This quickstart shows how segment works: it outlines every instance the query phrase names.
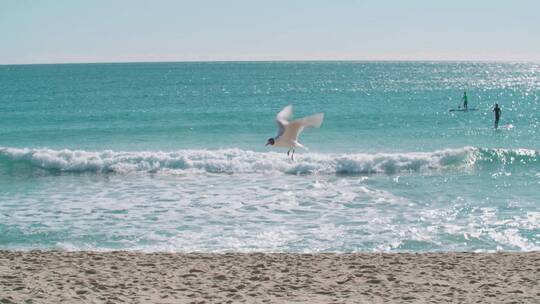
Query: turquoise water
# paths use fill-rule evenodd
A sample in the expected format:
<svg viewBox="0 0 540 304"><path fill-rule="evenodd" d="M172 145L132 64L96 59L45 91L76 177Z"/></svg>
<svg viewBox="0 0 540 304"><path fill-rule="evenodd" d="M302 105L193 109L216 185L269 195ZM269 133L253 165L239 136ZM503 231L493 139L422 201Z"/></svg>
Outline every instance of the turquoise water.
<svg viewBox="0 0 540 304"><path fill-rule="evenodd" d="M181 251L282 251L305 252L332 251L521 251L540 250L540 63L385 62L275 62L217 63L157 63L0 66L0 249L29 249ZM277 132L274 115L287 104L294 104L296 117L325 112L322 129L306 130L300 139L311 151L298 151L294 162L287 159L285 151L263 145ZM469 95L469 106L478 111L448 112L459 105L464 89ZM492 105L497 102L502 108L501 128L494 131Z"/></svg>

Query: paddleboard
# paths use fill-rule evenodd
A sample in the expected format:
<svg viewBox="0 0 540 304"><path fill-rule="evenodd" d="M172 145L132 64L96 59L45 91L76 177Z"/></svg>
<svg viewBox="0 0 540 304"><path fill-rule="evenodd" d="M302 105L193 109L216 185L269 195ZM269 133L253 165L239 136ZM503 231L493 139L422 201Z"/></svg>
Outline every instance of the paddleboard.
<svg viewBox="0 0 540 304"><path fill-rule="evenodd" d="M466 109L449 109L449 112L459 111L460 112L477 111L479 109L475 108L470 108Z"/></svg>

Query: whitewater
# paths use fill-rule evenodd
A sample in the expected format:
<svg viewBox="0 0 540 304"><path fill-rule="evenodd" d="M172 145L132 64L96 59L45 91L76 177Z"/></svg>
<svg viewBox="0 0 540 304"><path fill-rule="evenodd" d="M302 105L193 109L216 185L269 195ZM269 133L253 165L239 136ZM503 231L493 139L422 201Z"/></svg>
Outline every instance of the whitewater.
<svg viewBox="0 0 540 304"><path fill-rule="evenodd" d="M489 164L503 166L534 166L540 164L540 151L526 149L507 150L503 149L487 149L468 147L430 152L355 154L304 154L295 161L284 157L284 153L246 151L239 149L209 150L183 150L171 152L156 151L130 152L117 152L110 150L96 152L80 150L25 149L0 147L0 159L8 163L28 164L36 169L64 172L129 173L129 172L166 173L198 172L215 173L268 173L277 172L291 174L396 174L406 172L421 172L478 168Z"/></svg>
<svg viewBox="0 0 540 304"><path fill-rule="evenodd" d="M0 66L0 249L19 250L39 249L198 252L368 252L529 251L540 249L540 65L533 63L441 62L231 62L227 63L160 63ZM275 114L287 104L294 104L298 117L324 111L326 119L320 129L303 131L300 139L311 151L298 151L293 162L283 150L264 146L268 137L276 136ZM502 107L501 126L513 126L494 130L492 106L496 102ZM464 89L475 112L449 112L459 106Z"/></svg>

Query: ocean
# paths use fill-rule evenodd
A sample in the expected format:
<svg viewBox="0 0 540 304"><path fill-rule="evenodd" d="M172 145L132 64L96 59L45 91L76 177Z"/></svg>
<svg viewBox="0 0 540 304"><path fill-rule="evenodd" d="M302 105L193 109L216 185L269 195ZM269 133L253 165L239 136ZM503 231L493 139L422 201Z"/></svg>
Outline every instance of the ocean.
<svg viewBox="0 0 540 304"><path fill-rule="evenodd" d="M0 65L0 250L134 250L138 251L201 252L369 252L540 251L540 63L461 62L196 62L192 63L141 63L30 65ZM326 117L320 129L306 129L299 139L310 151L297 150L294 161L287 159L286 150L265 146L266 140L276 135L275 114L288 104L293 104L296 118L324 111ZM502 108L500 127L494 130L492 106L497 102ZM448 111L459 107L464 90L474 111Z"/></svg>

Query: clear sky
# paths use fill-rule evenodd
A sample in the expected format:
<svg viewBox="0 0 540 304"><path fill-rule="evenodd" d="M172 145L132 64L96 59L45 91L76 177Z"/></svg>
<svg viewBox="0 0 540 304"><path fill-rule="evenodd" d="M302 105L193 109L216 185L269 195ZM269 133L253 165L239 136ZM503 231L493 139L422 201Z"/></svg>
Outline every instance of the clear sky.
<svg viewBox="0 0 540 304"><path fill-rule="evenodd" d="M104 0L54 0L48 1L0 0L0 64L25 63L157 61L242 60L511 60L540 61L540 0L454 0L450 1L428 0L326 0L213 0L174 1Z"/></svg>

